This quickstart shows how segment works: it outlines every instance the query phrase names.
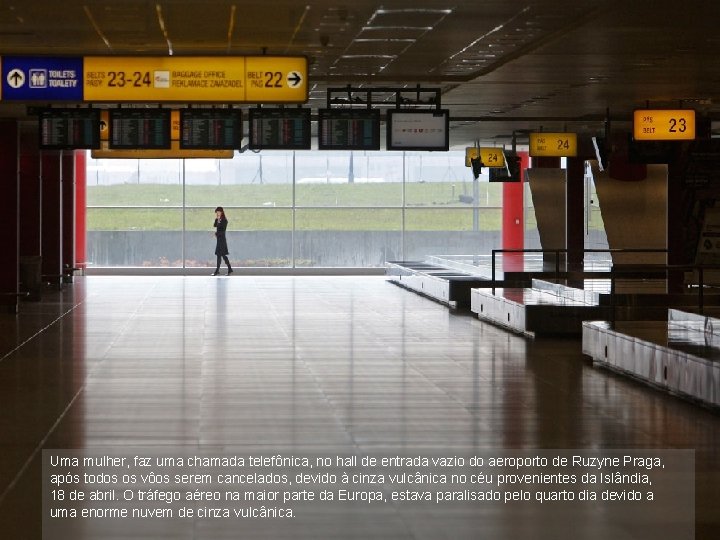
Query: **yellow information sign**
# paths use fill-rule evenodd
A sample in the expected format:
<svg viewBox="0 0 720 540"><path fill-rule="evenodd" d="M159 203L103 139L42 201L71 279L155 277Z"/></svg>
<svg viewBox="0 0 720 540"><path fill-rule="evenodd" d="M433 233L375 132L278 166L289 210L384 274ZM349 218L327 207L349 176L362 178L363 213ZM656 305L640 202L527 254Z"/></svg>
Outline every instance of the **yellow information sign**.
<svg viewBox="0 0 720 540"><path fill-rule="evenodd" d="M494 167L505 167L505 159L503 149L498 147L466 147L465 166L468 167L472 166L470 162L471 158L476 158L480 156L483 167L493 168Z"/></svg>
<svg viewBox="0 0 720 540"><path fill-rule="evenodd" d="M239 102L262 103L305 103L308 98L307 71L307 58L267 56L253 57L84 57L84 102L219 102L228 103Z"/></svg>
<svg viewBox="0 0 720 540"><path fill-rule="evenodd" d="M529 134L530 143L529 148L529 153L531 157L573 157L577 156L577 133L550 133L540 132Z"/></svg>
<svg viewBox="0 0 720 540"><path fill-rule="evenodd" d="M680 110L634 110L633 136L635 140L655 141L660 140L695 140L695 111L690 109L682 109Z"/></svg>

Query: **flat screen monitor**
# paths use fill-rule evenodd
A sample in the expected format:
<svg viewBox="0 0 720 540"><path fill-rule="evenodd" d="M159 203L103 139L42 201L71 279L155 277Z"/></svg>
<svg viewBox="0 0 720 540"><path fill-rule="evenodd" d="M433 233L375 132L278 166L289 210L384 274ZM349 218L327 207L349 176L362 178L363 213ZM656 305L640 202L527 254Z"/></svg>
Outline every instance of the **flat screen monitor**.
<svg viewBox="0 0 720 540"><path fill-rule="evenodd" d="M320 109L318 119L318 149L323 150L380 150L380 110L367 110Z"/></svg>
<svg viewBox="0 0 720 540"><path fill-rule="evenodd" d="M249 148L253 150L302 150L311 148L311 122L310 109L302 108L285 109L280 108L249 109Z"/></svg>
<svg viewBox="0 0 720 540"><path fill-rule="evenodd" d="M242 134L242 112L238 109L181 109L180 114L180 148L198 150L228 150L241 148Z"/></svg>
<svg viewBox="0 0 720 540"><path fill-rule="evenodd" d="M387 114L387 135L386 146L387 150L403 150L448 151L449 147L449 110L389 110Z"/></svg>
<svg viewBox="0 0 720 540"><path fill-rule="evenodd" d="M109 149L171 149L171 109L154 109L109 109Z"/></svg>
<svg viewBox="0 0 720 540"><path fill-rule="evenodd" d="M39 115L40 129L40 148L57 150L66 149L100 149L100 110L87 108L83 109L75 109L47 108L40 111Z"/></svg>

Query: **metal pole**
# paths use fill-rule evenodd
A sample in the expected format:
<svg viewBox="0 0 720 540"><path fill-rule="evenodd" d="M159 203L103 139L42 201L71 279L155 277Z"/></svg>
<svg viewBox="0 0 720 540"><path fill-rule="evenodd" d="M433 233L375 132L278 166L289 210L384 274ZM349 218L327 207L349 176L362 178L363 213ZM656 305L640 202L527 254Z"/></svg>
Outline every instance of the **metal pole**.
<svg viewBox="0 0 720 540"><path fill-rule="evenodd" d="M186 246L185 247L186 239L186 193L185 164L185 160L183 157L182 162L182 219L181 242L181 248L182 268L185 269L186 267L186 258L185 254Z"/></svg>
<svg viewBox="0 0 720 540"><path fill-rule="evenodd" d="M491 277L493 294L495 294L495 277L496 279L495 267L496 251L494 248L491 252Z"/></svg>
<svg viewBox="0 0 720 540"><path fill-rule="evenodd" d="M615 267L611 266L610 271L610 306L611 312L610 317L611 321L611 329L612 327L614 330L616 317L615 314L615 274L614 268Z"/></svg>
<svg viewBox="0 0 720 540"><path fill-rule="evenodd" d="M704 291L703 293L704 285L704 271L701 266L699 269L699 310L701 315L704 314Z"/></svg>
<svg viewBox="0 0 720 540"><path fill-rule="evenodd" d="M477 232L479 229L479 180L473 176L473 231Z"/></svg>
<svg viewBox="0 0 720 540"><path fill-rule="evenodd" d="M295 241L296 219L296 164L295 159L297 151L293 150L292 155L292 219L291 242L291 266L294 270L296 267L296 256Z"/></svg>
<svg viewBox="0 0 720 540"><path fill-rule="evenodd" d="M402 159L402 184L401 199L402 197L401 206L401 260L405 260L406 253L405 252L405 240L406 218L406 152L403 150Z"/></svg>
<svg viewBox="0 0 720 540"><path fill-rule="evenodd" d="M559 281L560 265L560 250L556 248L555 253L555 275L556 281ZM567 280L566 283L567 285Z"/></svg>

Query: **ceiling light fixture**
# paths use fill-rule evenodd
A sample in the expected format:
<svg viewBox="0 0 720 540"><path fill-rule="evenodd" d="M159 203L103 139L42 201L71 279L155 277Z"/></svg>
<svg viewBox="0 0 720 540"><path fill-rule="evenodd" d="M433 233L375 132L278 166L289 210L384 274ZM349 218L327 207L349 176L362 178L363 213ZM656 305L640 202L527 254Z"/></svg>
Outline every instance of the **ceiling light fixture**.
<svg viewBox="0 0 720 540"><path fill-rule="evenodd" d="M108 38L104 34L92 14L89 7L86 5L84 5L83 8L86 15L96 32L108 49L112 51L113 49Z"/></svg>
<svg viewBox="0 0 720 540"><path fill-rule="evenodd" d="M156 4L156 11L159 25L167 44L168 48L168 52L169 56L173 56L173 49L171 41L169 37L163 16L162 12L162 8L160 4Z"/></svg>
<svg viewBox="0 0 720 540"><path fill-rule="evenodd" d="M232 42L232 38L234 31L235 21L236 5L234 4L230 6L230 10L229 23L227 35L227 53L229 53L231 49Z"/></svg>

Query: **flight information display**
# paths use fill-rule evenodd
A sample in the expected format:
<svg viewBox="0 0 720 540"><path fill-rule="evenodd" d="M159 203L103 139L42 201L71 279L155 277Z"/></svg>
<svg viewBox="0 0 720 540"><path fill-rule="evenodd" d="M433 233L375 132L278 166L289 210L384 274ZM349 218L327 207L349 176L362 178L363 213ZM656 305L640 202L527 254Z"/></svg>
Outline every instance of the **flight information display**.
<svg viewBox="0 0 720 540"><path fill-rule="evenodd" d="M442 110L389 110L387 114L387 123L386 146L387 150L413 150L436 151L449 151L449 110Z"/></svg>
<svg viewBox="0 0 720 540"><path fill-rule="evenodd" d="M180 148L187 149L240 149L242 138L242 112L238 109L182 109L180 113Z"/></svg>
<svg viewBox="0 0 720 540"><path fill-rule="evenodd" d="M300 108L291 109L271 108L264 108L260 109L250 109L249 113L250 133L249 148L253 150L270 150L274 149L287 150L302 150L311 148L311 122L310 109Z"/></svg>
<svg viewBox="0 0 720 540"><path fill-rule="evenodd" d="M171 109L109 109L109 149L171 149Z"/></svg>
<svg viewBox="0 0 720 540"><path fill-rule="evenodd" d="M53 109L42 109L39 114L40 128L40 148L45 149L98 149L100 145L100 109Z"/></svg>
<svg viewBox="0 0 720 540"><path fill-rule="evenodd" d="M319 109L318 131L319 149L324 150L380 150L380 110L366 110Z"/></svg>

